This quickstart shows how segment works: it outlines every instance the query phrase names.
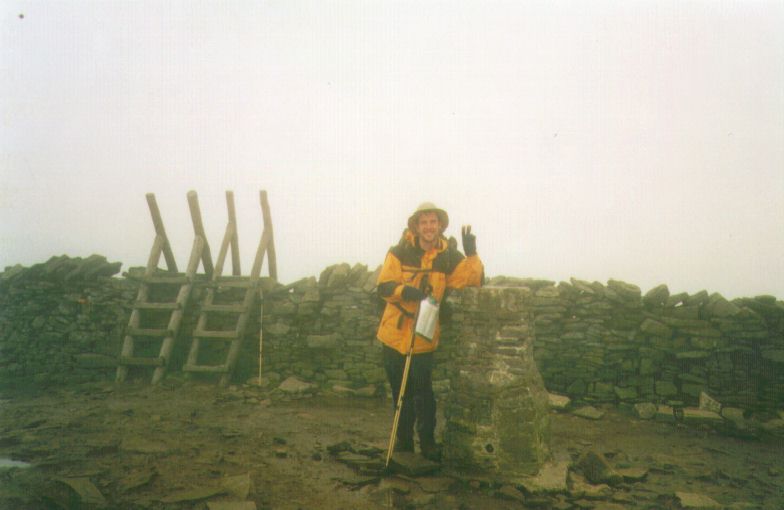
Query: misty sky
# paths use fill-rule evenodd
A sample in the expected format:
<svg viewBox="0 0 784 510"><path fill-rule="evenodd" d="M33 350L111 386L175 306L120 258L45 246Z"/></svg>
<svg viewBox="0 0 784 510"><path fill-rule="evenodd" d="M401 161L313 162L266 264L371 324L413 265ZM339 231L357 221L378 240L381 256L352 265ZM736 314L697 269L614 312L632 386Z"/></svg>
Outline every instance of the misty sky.
<svg viewBox="0 0 784 510"><path fill-rule="evenodd" d="M428 199L449 210L452 223L447 233L459 236L459 224L472 223L487 274L566 280L571 276L587 280L623 279L646 290L666 282L672 292L706 290L733 297L784 292L784 2L378 2L374 1L158 2L58 2L5 0L0 6L0 265L41 263L53 255L86 256L96 252L130 267L145 264L154 235L143 194L155 192L179 265L185 267L193 236L186 200L187 190L197 190L213 253L217 253L226 223L224 190L235 190L244 273L249 270L260 233L259 189L268 190L274 225L280 278L285 284L339 262L379 265L417 204Z"/></svg>

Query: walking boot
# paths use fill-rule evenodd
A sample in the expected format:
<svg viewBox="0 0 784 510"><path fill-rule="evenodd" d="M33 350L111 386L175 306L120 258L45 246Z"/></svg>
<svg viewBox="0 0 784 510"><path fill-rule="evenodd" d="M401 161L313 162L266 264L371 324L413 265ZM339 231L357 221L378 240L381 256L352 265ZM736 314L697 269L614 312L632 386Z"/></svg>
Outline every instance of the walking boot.
<svg viewBox="0 0 784 510"><path fill-rule="evenodd" d="M442 450L441 446L436 444L434 440L432 441L420 441L420 447L421 453L424 458L433 462L440 463L442 455Z"/></svg>

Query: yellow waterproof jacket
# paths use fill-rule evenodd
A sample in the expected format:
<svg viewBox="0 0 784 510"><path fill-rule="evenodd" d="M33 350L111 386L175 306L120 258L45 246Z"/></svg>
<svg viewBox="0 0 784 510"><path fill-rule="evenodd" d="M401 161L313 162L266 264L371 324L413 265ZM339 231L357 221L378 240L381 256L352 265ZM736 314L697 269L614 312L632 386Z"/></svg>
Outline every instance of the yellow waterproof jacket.
<svg viewBox="0 0 784 510"><path fill-rule="evenodd" d="M427 278L427 284L432 290L432 295L440 304L447 288L457 289L469 286L480 286L483 278L483 265L477 254L467 258L457 250L455 242L452 247L444 236L439 239L437 247L426 252L419 247L418 240L410 230L406 230L399 244L391 248L387 255L377 282L379 296L387 302L377 334L378 339L385 344L403 354L407 353L410 344L414 317L419 302L402 301L402 292L405 285L413 286L423 290L423 279ZM437 348L441 326L437 326L433 340L429 341L417 335L413 349L414 354L433 351Z"/></svg>

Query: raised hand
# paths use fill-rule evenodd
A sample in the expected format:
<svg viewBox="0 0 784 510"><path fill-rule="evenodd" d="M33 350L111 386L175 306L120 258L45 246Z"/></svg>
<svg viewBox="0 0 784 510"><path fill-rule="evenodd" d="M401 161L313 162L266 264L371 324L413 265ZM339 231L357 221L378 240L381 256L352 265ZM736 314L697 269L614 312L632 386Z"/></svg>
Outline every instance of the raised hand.
<svg viewBox="0 0 784 510"><path fill-rule="evenodd" d="M461 227L463 249L466 256L476 255L477 252L476 247L476 236L471 233L471 225L465 225Z"/></svg>

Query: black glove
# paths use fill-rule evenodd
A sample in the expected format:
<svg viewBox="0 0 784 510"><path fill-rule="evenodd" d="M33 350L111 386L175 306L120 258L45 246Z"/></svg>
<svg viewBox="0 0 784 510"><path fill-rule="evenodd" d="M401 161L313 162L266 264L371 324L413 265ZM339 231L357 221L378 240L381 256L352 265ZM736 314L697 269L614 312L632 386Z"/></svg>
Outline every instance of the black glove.
<svg viewBox="0 0 784 510"><path fill-rule="evenodd" d="M421 290L413 286L405 285L402 291L402 299L406 301L422 301L426 296Z"/></svg>
<svg viewBox="0 0 784 510"><path fill-rule="evenodd" d="M462 234L462 239L463 249L466 256L471 256L477 254L476 245L476 236L471 233L471 225L466 225L468 226L463 226L461 230Z"/></svg>

